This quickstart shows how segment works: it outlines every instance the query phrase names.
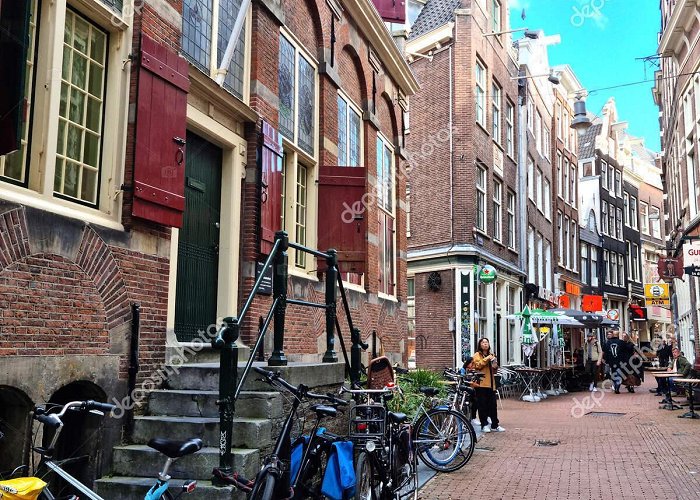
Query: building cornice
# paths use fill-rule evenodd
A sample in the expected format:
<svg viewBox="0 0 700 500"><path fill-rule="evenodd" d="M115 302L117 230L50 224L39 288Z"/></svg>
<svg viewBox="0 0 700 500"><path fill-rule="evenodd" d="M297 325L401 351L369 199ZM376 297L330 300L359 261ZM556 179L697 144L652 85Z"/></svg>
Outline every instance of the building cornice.
<svg viewBox="0 0 700 500"><path fill-rule="evenodd" d="M659 44L658 51L659 55L670 56L674 55L676 47L681 40L681 36L689 29L695 19L694 12L700 4L700 0L679 0L675 6L671 18L668 23L663 32Z"/></svg>
<svg viewBox="0 0 700 500"><path fill-rule="evenodd" d="M413 95L421 88L416 78L380 16L373 3L369 0L346 0L342 3L349 14L358 26L360 32L364 34L380 58L387 71L401 91L406 95Z"/></svg>
<svg viewBox="0 0 700 500"><path fill-rule="evenodd" d="M482 248L467 244L459 244L457 245L445 246L419 250L409 250L407 259L409 266L418 262L431 259L465 256L484 258L484 260L488 260L500 267L520 276L527 275L515 265L487 252Z"/></svg>
<svg viewBox="0 0 700 500"><path fill-rule="evenodd" d="M414 39L407 43L406 48L406 53L420 53L426 50L434 49L439 44L443 45L454 37L453 36L454 22L449 22L442 26L426 33Z"/></svg>

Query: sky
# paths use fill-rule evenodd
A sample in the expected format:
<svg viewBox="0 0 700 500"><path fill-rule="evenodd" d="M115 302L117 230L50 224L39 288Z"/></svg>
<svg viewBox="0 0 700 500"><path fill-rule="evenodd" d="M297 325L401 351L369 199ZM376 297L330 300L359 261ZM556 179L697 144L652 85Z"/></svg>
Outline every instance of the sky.
<svg viewBox="0 0 700 500"><path fill-rule="evenodd" d="M660 151L658 109L654 103L651 92L654 81L611 89L604 88L646 80L653 80L656 66L637 59L656 54L658 32L660 28L659 2L655 0L509 0L511 29L527 26L530 30L544 30L545 35L560 34L561 44L550 46L548 51L550 66L569 64L581 83L590 93L586 101L587 111L599 115L605 102L611 97L615 98L619 120L629 122L628 131L631 135L643 137L648 148L655 151ZM521 37L520 33L513 33L514 40ZM520 18L524 9L525 19Z"/></svg>

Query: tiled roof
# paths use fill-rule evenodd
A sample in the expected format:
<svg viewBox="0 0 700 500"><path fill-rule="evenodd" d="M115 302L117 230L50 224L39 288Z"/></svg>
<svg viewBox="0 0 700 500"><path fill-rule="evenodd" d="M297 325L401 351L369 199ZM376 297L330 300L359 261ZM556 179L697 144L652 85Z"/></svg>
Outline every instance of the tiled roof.
<svg viewBox="0 0 700 500"><path fill-rule="evenodd" d="M412 26L408 39L411 40L442 26L454 19L454 10L460 6L462 0L429 0L422 9L416 20Z"/></svg>
<svg viewBox="0 0 700 500"><path fill-rule="evenodd" d="M585 132L582 137L579 138L578 158L583 159L594 156L595 150L595 141L596 137L601 131L602 127L602 123L593 123Z"/></svg>

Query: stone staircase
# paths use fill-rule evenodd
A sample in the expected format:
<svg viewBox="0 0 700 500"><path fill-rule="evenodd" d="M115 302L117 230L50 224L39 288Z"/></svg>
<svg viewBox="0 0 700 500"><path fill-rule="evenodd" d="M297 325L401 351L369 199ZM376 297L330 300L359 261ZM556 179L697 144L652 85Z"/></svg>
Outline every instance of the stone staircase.
<svg viewBox="0 0 700 500"><path fill-rule="evenodd" d="M114 447L111 475L95 481L95 491L106 500L140 500L154 483L165 461L165 457L145 444L153 437L166 437L172 439L202 438L205 447L195 454L179 459L170 469L172 492L187 479L195 479L199 482L196 491L186 496L187 500L220 500L244 499L245 495L231 487L221 488L211 485L211 470L218 465L219 415L217 404L219 377L219 364L206 362L182 365L167 381L167 388L150 392L146 414L135 417L133 439L134 443ZM237 402L233 430L233 468L248 477L254 477L260 466L261 457L272 449L280 422L285 416L283 405L284 399L278 392L271 392L269 385L255 380L256 376L252 371ZM302 382L313 387L337 387L344 378L344 364L298 364L277 368L285 379L295 385ZM245 365L239 364L239 378Z"/></svg>

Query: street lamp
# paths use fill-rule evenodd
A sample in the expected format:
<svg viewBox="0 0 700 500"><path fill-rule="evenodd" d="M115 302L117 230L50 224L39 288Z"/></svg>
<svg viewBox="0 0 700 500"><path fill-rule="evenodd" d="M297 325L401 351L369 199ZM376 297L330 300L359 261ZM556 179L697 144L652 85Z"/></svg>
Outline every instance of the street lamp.
<svg viewBox="0 0 700 500"><path fill-rule="evenodd" d="M485 33L483 35L484 37L493 36L510 33L524 31L525 38L532 39L537 39L539 36L539 32L530 30L527 28L518 28L516 29L497 32Z"/></svg>
<svg viewBox="0 0 700 500"><path fill-rule="evenodd" d="M572 129L576 130L579 136L583 135L585 132L592 124L590 119L587 115L586 107L581 95L577 95L576 100L574 103L574 118L570 126Z"/></svg>
<svg viewBox="0 0 700 500"><path fill-rule="evenodd" d="M559 77L555 75L553 71L546 74L522 76L511 77L511 80L518 80L519 82L523 80L528 79L543 77L547 77L548 81L554 85L559 85L560 81Z"/></svg>

